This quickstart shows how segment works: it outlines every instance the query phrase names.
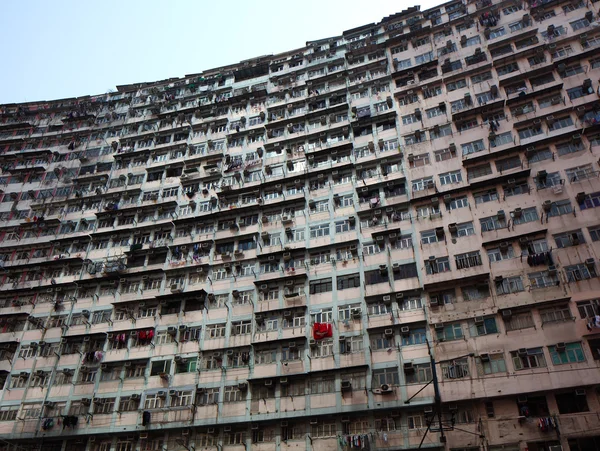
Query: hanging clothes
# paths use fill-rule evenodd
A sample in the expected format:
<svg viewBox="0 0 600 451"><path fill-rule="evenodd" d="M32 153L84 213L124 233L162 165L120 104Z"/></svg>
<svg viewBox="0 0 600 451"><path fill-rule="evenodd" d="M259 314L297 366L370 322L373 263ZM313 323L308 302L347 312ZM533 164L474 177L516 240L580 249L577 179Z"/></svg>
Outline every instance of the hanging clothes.
<svg viewBox="0 0 600 451"><path fill-rule="evenodd" d="M333 336L332 325L329 323L315 323L313 326L313 337L316 341L324 338L328 338Z"/></svg>

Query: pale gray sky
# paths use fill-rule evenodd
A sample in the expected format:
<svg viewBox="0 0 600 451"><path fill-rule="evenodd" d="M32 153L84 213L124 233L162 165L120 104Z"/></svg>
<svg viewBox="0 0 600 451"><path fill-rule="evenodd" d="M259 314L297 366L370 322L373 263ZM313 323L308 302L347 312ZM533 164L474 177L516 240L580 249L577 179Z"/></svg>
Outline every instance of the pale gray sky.
<svg viewBox="0 0 600 451"><path fill-rule="evenodd" d="M102 93L119 85L177 77L267 54L282 52L303 46L306 42L340 34L345 30L374 22L414 5L413 3L372 0L306 0L288 3L272 0L239 1L175 0L109 0L95 1L5 0L0 6L0 52L2 70L0 74L0 104L7 103L55 99ZM423 10L441 3L441 1L426 0L418 2Z"/></svg>

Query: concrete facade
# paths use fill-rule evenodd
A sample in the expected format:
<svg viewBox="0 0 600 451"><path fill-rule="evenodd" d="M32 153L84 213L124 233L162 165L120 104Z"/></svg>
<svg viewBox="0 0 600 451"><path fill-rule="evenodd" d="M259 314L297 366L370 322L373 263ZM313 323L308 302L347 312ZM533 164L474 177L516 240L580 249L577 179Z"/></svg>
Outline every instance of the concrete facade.
<svg viewBox="0 0 600 451"><path fill-rule="evenodd" d="M528 3L485 1L474 3L450 2L423 12L416 7L295 50L179 78L117 87L113 94L0 106L0 261L0 450L100 451L358 449L348 439L367 441L366 449L407 449L573 451L600 449L600 316L600 267L599 95L600 39L597 4L559 1Z"/></svg>

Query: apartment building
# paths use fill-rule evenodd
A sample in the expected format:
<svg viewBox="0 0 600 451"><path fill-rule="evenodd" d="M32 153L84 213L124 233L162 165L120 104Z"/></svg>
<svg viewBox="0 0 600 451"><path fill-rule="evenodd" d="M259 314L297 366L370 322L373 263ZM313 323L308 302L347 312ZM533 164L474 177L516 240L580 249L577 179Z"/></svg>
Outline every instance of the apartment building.
<svg viewBox="0 0 600 451"><path fill-rule="evenodd" d="M5 451L186 451L407 449L571 451L600 450L600 287L597 261L600 256L600 90L600 32L597 3L555 0L530 2L483 0L477 3L449 2L426 11L414 7L331 38L308 42L303 48L169 80L116 87L116 92L80 98L0 106L0 450Z"/></svg>

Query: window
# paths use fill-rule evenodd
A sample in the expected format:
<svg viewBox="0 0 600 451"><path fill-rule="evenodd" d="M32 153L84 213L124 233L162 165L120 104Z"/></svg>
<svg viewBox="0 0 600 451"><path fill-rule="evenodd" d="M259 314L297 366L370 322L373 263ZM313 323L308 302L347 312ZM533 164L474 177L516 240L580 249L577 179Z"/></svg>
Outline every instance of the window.
<svg viewBox="0 0 600 451"><path fill-rule="evenodd" d="M496 282L496 290L498 295L509 294L520 292L524 291L524 288L522 280L520 276L512 276L514 277L503 278L500 282Z"/></svg>
<svg viewBox="0 0 600 451"><path fill-rule="evenodd" d="M316 294L328 292L332 292L332 281L331 277L326 279L322 279L310 282L309 286L310 294Z"/></svg>
<svg viewBox="0 0 600 451"><path fill-rule="evenodd" d="M572 141L556 145L556 149L559 156L562 156L578 152L584 150L584 146L581 140Z"/></svg>
<svg viewBox="0 0 600 451"><path fill-rule="evenodd" d="M600 299L593 300L583 301L577 303L579 314L582 319L590 318L594 318L595 316L600 314Z"/></svg>
<svg viewBox="0 0 600 451"><path fill-rule="evenodd" d="M498 333L498 328L496 322L495 317L484 317L480 318L477 318L469 323L469 327L470 335L474 337Z"/></svg>
<svg viewBox="0 0 600 451"><path fill-rule="evenodd" d="M504 316L505 326L507 331L521 330L527 328L534 327L533 317L531 312L512 312L512 316Z"/></svg>
<svg viewBox="0 0 600 451"><path fill-rule="evenodd" d="M119 401L118 410L120 412L136 411L138 409L139 405L139 401L135 400L128 396L122 396Z"/></svg>
<svg viewBox="0 0 600 451"><path fill-rule="evenodd" d="M421 244L430 244L438 242L438 237L437 237L435 229L430 230L421 232Z"/></svg>
<svg viewBox="0 0 600 451"><path fill-rule="evenodd" d="M208 339L212 339L225 337L226 327L227 326L223 323L224 324L216 324L208 325L206 328L206 338Z"/></svg>
<svg viewBox="0 0 600 451"><path fill-rule="evenodd" d="M581 210L592 208L600 207L600 192L594 192L596 193L587 194L584 199L583 203L579 205Z"/></svg>
<svg viewBox="0 0 600 451"><path fill-rule="evenodd" d="M490 163L485 164L473 167L467 169L467 180L471 180L488 175L492 174L492 169Z"/></svg>
<svg viewBox="0 0 600 451"><path fill-rule="evenodd" d="M548 217L554 217L572 213L573 209L571 204L569 200L561 200L553 203L550 212L548 212Z"/></svg>
<svg viewBox="0 0 600 451"><path fill-rule="evenodd" d="M479 152L484 150L485 148L483 140L480 140L476 141L464 144L461 145L463 157L470 154Z"/></svg>
<svg viewBox="0 0 600 451"><path fill-rule="evenodd" d="M439 175L441 185L446 185L451 184L458 183L462 181L462 175L460 170L458 171L454 171L442 174Z"/></svg>
<svg viewBox="0 0 600 451"><path fill-rule="evenodd" d="M446 204L448 211L456 210L456 209L468 207L469 205L467 196L460 196L462 197L453 198L450 202Z"/></svg>
<svg viewBox="0 0 600 451"><path fill-rule="evenodd" d="M468 358L463 358L461 359L457 359L449 362L445 362L441 364L442 375L443 379L456 379L465 377L469 377L470 372L469 369Z"/></svg>
<svg viewBox="0 0 600 451"><path fill-rule="evenodd" d="M556 286L560 283L557 275L551 275L546 271L541 271L539 272L529 273L528 275L529 281L531 285L531 289L538 289Z"/></svg>
<svg viewBox="0 0 600 451"><path fill-rule="evenodd" d="M587 401L587 397L584 395L580 395L577 393L572 392L568 393L555 393L555 398L557 405L560 414L567 414L585 412L589 412L589 407ZM569 441L571 449L591 449L596 447L592 444L591 448L573 446Z"/></svg>
<svg viewBox="0 0 600 451"><path fill-rule="evenodd" d="M393 337L389 337L382 333L376 334L370 334L371 345L374 350L386 350L394 347L394 341ZM378 306L382 306L385 313L387 313L385 304L377 304ZM372 306L369 306L370 311ZM382 314L381 312L377 314Z"/></svg>
<svg viewBox="0 0 600 451"><path fill-rule="evenodd" d="M449 257L440 257L434 260L426 260L425 265L426 273L432 275L430 274L435 274L450 271Z"/></svg>
<svg viewBox="0 0 600 451"><path fill-rule="evenodd" d="M467 252L469 253L459 254L455 255L455 261L457 269L463 269L482 265L482 260L479 251Z"/></svg>
<svg viewBox="0 0 600 451"><path fill-rule="evenodd" d="M539 220L539 216L536 207L526 208L526 209L522 210L522 213L520 217L513 217L513 225L517 225L537 221Z"/></svg>
<svg viewBox="0 0 600 451"><path fill-rule="evenodd" d="M414 372L408 373L405 374L406 382L408 384L422 384L430 382L432 379L432 372L430 363L425 363L423 364L414 364L413 366Z"/></svg>
<svg viewBox="0 0 600 451"><path fill-rule="evenodd" d="M359 274L351 274L353 275L339 276L337 278L337 289L342 290L352 288L356 288L360 287L360 278Z"/></svg>
<svg viewBox="0 0 600 451"><path fill-rule="evenodd" d="M7 406L3 407L0 411L0 422L11 421L15 421L17 417L17 414L19 410L20 406L16 405L18 406Z"/></svg>
<svg viewBox="0 0 600 451"><path fill-rule="evenodd" d="M595 242L600 241L600 226L593 226L595 227L590 227L589 226L588 231L593 242Z"/></svg>
<svg viewBox="0 0 600 451"><path fill-rule="evenodd" d="M242 391L240 391L238 385L232 386L225 386L224 389L223 402L228 403L235 402L239 402L243 400L243 395Z"/></svg>
<svg viewBox="0 0 600 451"><path fill-rule="evenodd" d="M442 328L436 328L437 337L439 341L448 341L455 340L463 338L463 334L462 327L460 323L453 323L449 324L445 324Z"/></svg>
<svg viewBox="0 0 600 451"><path fill-rule="evenodd" d="M570 183L574 183L591 178L597 176L591 164L580 166L566 169L565 172Z"/></svg>
<svg viewBox="0 0 600 451"><path fill-rule="evenodd" d="M314 226L310 227L310 238L316 238L320 237L329 236L330 231L329 230L329 224L320 224L322 225Z"/></svg>
<svg viewBox="0 0 600 451"><path fill-rule="evenodd" d="M507 372L506 362L505 361L504 354L490 354L484 357L480 355L480 356L476 361L477 369L480 376L492 374L503 373Z"/></svg>
<svg viewBox="0 0 600 451"><path fill-rule="evenodd" d="M333 355L333 340L326 339L318 341L316 346L311 348L311 358L320 358L327 357Z"/></svg>
<svg viewBox="0 0 600 451"><path fill-rule="evenodd" d="M511 355L515 369L516 370L530 369L537 368L544 368L547 366L545 357L543 351L541 347L537 348L521 349L518 351L512 351Z"/></svg>
<svg viewBox="0 0 600 451"><path fill-rule="evenodd" d="M507 244L507 247L499 248L501 247L487 249L487 252L490 263L501 261L507 259L514 258L514 251L511 245Z"/></svg>
<svg viewBox="0 0 600 451"><path fill-rule="evenodd" d="M322 438L335 437L337 433L336 421L330 421L328 422L320 422L316 424L311 425L311 437L316 438Z"/></svg>
<svg viewBox="0 0 600 451"><path fill-rule="evenodd" d="M310 381L310 393L314 395L315 394L321 394L330 393L334 392L334 388L335 382L333 378L323 377Z"/></svg>
<svg viewBox="0 0 600 451"><path fill-rule="evenodd" d="M424 344L426 343L426 333L424 328L411 328L407 337L403 335L402 340L402 346L406 346Z"/></svg>
<svg viewBox="0 0 600 451"><path fill-rule="evenodd" d="M144 408L147 409L156 409L163 408L165 404L165 399L164 397L160 397L158 393L153 393L155 394L147 394L144 401Z"/></svg>
<svg viewBox="0 0 600 451"><path fill-rule="evenodd" d="M566 346L560 348L556 345L548 347L550 354L552 362L555 365L584 362L585 358L584 352L582 346L580 342L574 343L568 343L564 345Z"/></svg>
<svg viewBox="0 0 600 451"><path fill-rule="evenodd" d="M553 235L555 241L558 248L563 248L577 245L585 243L585 239L582 232L580 229L572 231Z"/></svg>
<svg viewBox="0 0 600 451"><path fill-rule="evenodd" d="M585 18L583 18L570 23L570 25L574 32L576 31L587 27L590 26L590 22Z"/></svg>
<svg viewBox="0 0 600 451"><path fill-rule="evenodd" d="M398 368L394 367L390 368L375 370L373 371L372 378L373 387L378 388L382 385L387 385L391 386L395 385L399 385L399 377Z"/></svg>
<svg viewBox="0 0 600 451"><path fill-rule="evenodd" d="M474 196L475 201L476 205L492 201L497 201L498 199L498 194L495 188L491 190L488 190L483 192L475 193Z"/></svg>
<svg viewBox="0 0 600 451"><path fill-rule="evenodd" d="M407 417L407 419L408 429L411 430L424 428L426 423L422 414L412 414Z"/></svg>
<svg viewBox="0 0 600 451"><path fill-rule="evenodd" d="M449 159L456 158L456 152L448 148L446 149L445 149L434 151L435 159L436 162L439 162L449 160Z"/></svg>
<svg viewBox="0 0 600 451"><path fill-rule="evenodd" d="M574 265L564 266L565 273L567 277L567 281L570 283L593 278L598 276L597 275L594 265L578 264Z"/></svg>
<svg viewBox="0 0 600 451"><path fill-rule="evenodd" d="M399 266L394 272L394 280L401 280L407 278L413 278L418 276L417 270L416 263L410 263L404 264Z"/></svg>
<svg viewBox="0 0 600 451"><path fill-rule="evenodd" d="M460 89L464 88L467 86L466 81L465 79L461 79L456 81L448 83L446 86L447 91L450 92Z"/></svg>

